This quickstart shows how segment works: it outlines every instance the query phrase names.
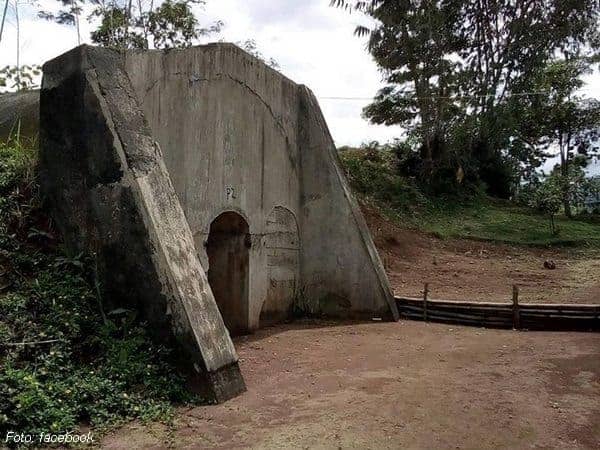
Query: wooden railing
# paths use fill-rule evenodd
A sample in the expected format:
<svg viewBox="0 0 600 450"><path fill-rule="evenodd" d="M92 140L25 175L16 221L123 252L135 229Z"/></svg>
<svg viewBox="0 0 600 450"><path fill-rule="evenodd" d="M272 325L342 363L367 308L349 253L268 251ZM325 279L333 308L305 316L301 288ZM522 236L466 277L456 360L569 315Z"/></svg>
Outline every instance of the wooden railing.
<svg viewBox="0 0 600 450"><path fill-rule="evenodd" d="M600 304L552 304L518 303L518 289L513 289L513 302L509 303L454 301L446 300L433 300L428 298L428 289L426 285L423 298L396 297L396 301L401 317L407 319L467 325L490 328L517 329L559 331L563 330L590 331L600 331Z"/></svg>

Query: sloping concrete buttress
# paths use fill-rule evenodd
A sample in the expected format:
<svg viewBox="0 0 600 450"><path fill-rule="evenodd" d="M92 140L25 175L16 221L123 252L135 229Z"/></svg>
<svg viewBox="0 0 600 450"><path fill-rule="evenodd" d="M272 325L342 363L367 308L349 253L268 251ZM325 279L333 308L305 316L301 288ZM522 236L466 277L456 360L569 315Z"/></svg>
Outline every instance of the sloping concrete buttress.
<svg viewBox="0 0 600 450"><path fill-rule="evenodd" d="M94 254L104 296L114 302L138 308L160 334L175 336L200 376L204 376L215 400L224 400L244 390L235 351L224 322L244 333L300 312L332 316L398 319L398 313L386 275L362 215L350 191L317 100L308 88L298 85L232 44L213 44L181 50L117 52L83 45L45 64L40 106L41 187L69 247Z"/></svg>

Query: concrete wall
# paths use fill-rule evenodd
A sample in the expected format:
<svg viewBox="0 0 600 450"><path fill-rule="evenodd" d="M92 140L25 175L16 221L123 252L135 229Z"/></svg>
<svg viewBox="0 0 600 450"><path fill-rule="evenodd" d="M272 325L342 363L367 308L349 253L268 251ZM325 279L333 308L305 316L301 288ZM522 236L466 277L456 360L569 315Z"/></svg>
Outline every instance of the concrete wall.
<svg viewBox="0 0 600 450"><path fill-rule="evenodd" d="M300 208L297 132L297 85L233 45L219 44L165 53L156 51L129 53L127 57L127 69L151 127L165 154L165 161L187 216L203 266L209 270L205 247L211 222L224 211L236 211L246 219L251 233L248 325L249 329L257 329L263 303L267 297L271 281L266 270L273 252L266 247L271 239L266 221L275 209L285 208L296 219Z"/></svg>
<svg viewBox="0 0 600 450"><path fill-rule="evenodd" d="M161 145L168 170L187 217L203 267L209 270L205 247L211 222L224 211L236 211L248 222L250 231L248 329L256 329L260 324L261 310L264 323L289 315L293 307L311 312L345 317L358 316L382 316L398 318L388 282L361 214L353 199L339 165L334 145L317 103L310 92L231 44L212 44L184 50L131 52L126 53L126 69L154 136Z"/></svg>
<svg viewBox="0 0 600 450"><path fill-rule="evenodd" d="M301 188L301 207L300 238L302 243L301 264L302 294L310 306L327 314L347 316L366 317L374 316L398 319L398 314L389 283L366 223L342 170L337 152L316 98L308 88L302 86L299 90L299 124L302 183Z"/></svg>

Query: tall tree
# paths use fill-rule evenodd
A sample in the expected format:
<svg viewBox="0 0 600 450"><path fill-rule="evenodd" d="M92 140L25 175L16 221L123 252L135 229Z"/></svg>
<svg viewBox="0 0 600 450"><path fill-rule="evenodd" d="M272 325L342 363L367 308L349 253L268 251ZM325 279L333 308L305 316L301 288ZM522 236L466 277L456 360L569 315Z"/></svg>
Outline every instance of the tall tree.
<svg viewBox="0 0 600 450"><path fill-rule="evenodd" d="M0 88L19 91L35 87L35 81L40 73L39 66L35 65L26 65L22 64L22 58L21 49L22 45L21 38L21 8L34 4L33 0L14 0L10 2L7 0L4 7L0 25L0 39L2 35L4 24L7 23L6 18L8 16L9 6L12 11L12 24L15 30L15 65L0 67Z"/></svg>
<svg viewBox="0 0 600 450"><path fill-rule="evenodd" d="M159 48L188 47L197 42L199 38L219 32L223 24L219 20L204 26L200 24L192 9L194 5L205 6L205 0L168 0L160 1L148 0L63 0L59 0L60 6L57 11L40 11L38 16L65 25L78 25L80 16L85 5L91 5L90 20L98 20L98 28L91 33L92 41L103 46L118 48Z"/></svg>
<svg viewBox="0 0 600 450"><path fill-rule="evenodd" d="M92 34L92 41L105 46L123 48L159 48L188 47L194 44L200 37L219 32L223 22L217 21L205 27L200 25L192 9L193 4L205 5L204 0L165 0L156 7L152 1L146 8L140 0L136 5L131 0L121 3L114 1L108 4L98 4L92 14L101 18L100 26Z"/></svg>
<svg viewBox="0 0 600 450"><path fill-rule="evenodd" d="M572 217L572 206L577 200L583 181L583 168L592 157L599 154L595 144L600 134L600 100L586 99L576 93L584 85L580 77L591 69L589 62L584 59L553 60L535 74L528 85L529 90L536 92L544 92L544 96L536 95L527 95L512 99L512 103L517 107L510 109L519 117L524 119L515 130L515 139L526 142L534 148L546 150L544 156L558 156L558 166L553 176L558 179L561 188L563 208L567 216Z"/></svg>
<svg viewBox="0 0 600 450"><path fill-rule="evenodd" d="M365 109L365 115L375 123L400 124L421 138L422 145L420 150L428 176L434 160L438 160L445 156L445 140L448 130L459 111L455 102L450 99L459 92L459 64L454 57L464 44L459 34L459 1L438 2L434 0L426 0L419 2L381 2L376 8L368 9L371 16L378 20L379 24L370 34L368 49L383 72L388 85L378 93L374 103ZM359 28L358 33L364 33L365 29Z"/></svg>
<svg viewBox="0 0 600 450"><path fill-rule="evenodd" d="M476 0L467 2L455 0L381 0L359 1L331 0L333 6L359 10L376 20L371 30L360 26L355 30L358 35L369 35L368 49L383 72L388 85L377 94L374 103L365 108L365 115L373 122L400 125L421 139L423 159L435 162L454 155L452 163L459 166L467 160L475 161L472 167L481 171L486 161L501 160L511 137L514 118L506 115L506 99L521 92L521 88L537 69L561 52L574 58L591 57L598 49L599 38L598 27L600 11L597 0L566 1L562 0ZM425 171L426 179L431 179L429 171Z"/></svg>

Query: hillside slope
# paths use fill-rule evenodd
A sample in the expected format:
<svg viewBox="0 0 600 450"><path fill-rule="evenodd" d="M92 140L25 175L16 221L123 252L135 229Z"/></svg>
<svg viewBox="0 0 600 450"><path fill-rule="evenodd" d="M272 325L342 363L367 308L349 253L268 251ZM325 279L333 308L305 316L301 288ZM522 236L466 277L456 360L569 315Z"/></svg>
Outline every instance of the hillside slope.
<svg viewBox="0 0 600 450"><path fill-rule="evenodd" d="M513 283L521 288L521 302L576 303L600 303L600 223L558 217L559 234L553 236L548 225L548 218L523 207L477 195L460 200L449 198L429 198L420 192L410 181L398 176L393 166L393 155L355 150L340 152L348 177L356 192L396 295L421 296L424 284L429 282L430 298L481 301L511 301ZM553 261L557 267L553 270L544 268L544 261Z"/></svg>
<svg viewBox="0 0 600 450"><path fill-rule="evenodd" d="M520 286L521 302L559 303L600 303L600 252L558 248L540 248L456 238L441 239L425 232L403 228L383 216L376 207L363 203L362 207L395 294L414 297L421 297L424 283L429 283L430 297L439 299L511 302L512 284ZM545 269L543 263L551 259L557 266L554 270Z"/></svg>
<svg viewBox="0 0 600 450"><path fill-rule="evenodd" d="M357 195L365 201L381 210L382 214L403 228L413 229L430 233L441 238L460 238L535 247L570 247L584 249L600 249L600 218L592 219L570 219L558 215L555 219L558 235L551 232L549 217L535 212L529 208L517 205L507 201L490 198L476 191L467 192L460 198L449 196L429 196L421 192L414 182L399 175L395 166L397 162L393 153L382 151L347 150L339 153L348 177Z"/></svg>

